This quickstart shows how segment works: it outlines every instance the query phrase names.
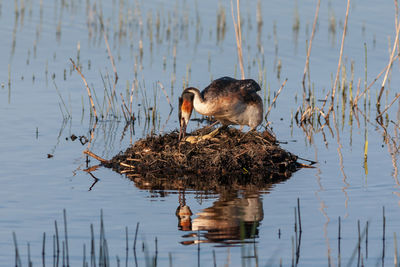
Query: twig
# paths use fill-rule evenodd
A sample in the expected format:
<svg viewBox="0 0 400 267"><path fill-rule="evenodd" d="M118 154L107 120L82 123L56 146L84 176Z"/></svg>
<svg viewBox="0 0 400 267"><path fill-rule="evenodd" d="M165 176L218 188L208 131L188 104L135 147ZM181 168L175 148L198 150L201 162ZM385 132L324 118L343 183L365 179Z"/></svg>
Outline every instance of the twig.
<svg viewBox="0 0 400 267"><path fill-rule="evenodd" d="M400 25L398 23L398 15L399 11L398 6L398 0L394 0L395 4L395 24L396 26ZM400 52L400 44L399 42L397 46L398 52ZM399 59L399 63L400 65L400 61Z"/></svg>
<svg viewBox="0 0 400 267"><path fill-rule="evenodd" d="M57 93L59 96L66 112L67 112L69 119L71 116L71 115L67 108L66 104L65 103L59 90L58 89L58 88L54 80L53 79L53 83L57 92Z"/></svg>
<svg viewBox="0 0 400 267"><path fill-rule="evenodd" d="M120 174L125 174L131 172L136 172L136 170L132 169L127 169L120 171ZM135 176L136 175L137 176L141 176L139 174L135 173L134 174L130 174L132 177L132 175Z"/></svg>
<svg viewBox="0 0 400 267"><path fill-rule="evenodd" d="M90 131L90 138L88 142L88 145L86 150L90 151L88 150L90 149L93 139L94 141L94 136L97 125L97 119L94 123L94 124L91 130Z"/></svg>
<svg viewBox="0 0 400 267"><path fill-rule="evenodd" d="M120 165L126 167L131 168L135 168L135 166L133 165L127 164L123 162L120 162Z"/></svg>
<svg viewBox="0 0 400 267"><path fill-rule="evenodd" d="M168 95L163 85L159 80L158 83L164 94L165 95L168 102L172 111L173 107L170 100Z"/></svg>
<svg viewBox="0 0 400 267"><path fill-rule="evenodd" d="M234 26L235 32L236 41L237 45L238 56L240 69L241 71L241 75L242 79L245 79L245 76L243 62L242 43L241 34L240 9L239 0L237 0L237 24L236 22L233 9L233 5L232 0L231 1L231 12Z"/></svg>
<svg viewBox="0 0 400 267"><path fill-rule="evenodd" d="M297 157L298 159L306 161L310 163L310 165L313 165L317 163L316 161L311 160L300 157Z"/></svg>
<svg viewBox="0 0 400 267"><path fill-rule="evenodd" d="M311 37L310 39L308 48L306 61L304 69L303 79L302 84L303 82L303 87L304 95L303 95L305 98L305 83L306 73L309 68L309 59L311 51L312 43L314 36L317 22L318 18L320 4L320 0L318 0L316 9L315 14L312 31Z"/></svg>
<svg viewBox="0 0 400 267"><path fill-rule="evenodd" d="M328 97L330 92L328 91L323 101L323 105L322 105L321 109L319 109L320 114L325 118L326 118L327 114L324 113L323 110L327 102Z"/></svg>
<svg viewBox="0 0 400 267"><path fill-rule="evenodd" d="M15 232L11 233L13 234L13 238L15 250L15 266L22 266L22 265L19 253L18 247L17 240Z"/></svg>
<svg viewBox="0 0 400 267"><path fill-rule="evenodd" d="M298 214L299 230L301 234L302 231L301 220L300 205L300 201L298 197L297 199L297 208Z"/></svg>
<svg viewBox="0 0 400 267"><path fill-rule="evenodd" d="M42 248L42 265L45 266L45 246L46 238L46 234L44 231L43 235Z"/></svg>
<svg viewBox="0 0 400 267"><path fill-rule="evenodd" d="M116 85L118 80L118 76L116 68L114 59L112 55L111 50L109 45L107 36L105 32L104 27L103 21L101 16L99 16L100 23L101 27L101 31L103 32L103 38L104 38L107 49L108 55L110 59L114 74L115 77L113 85L113 89L111 93L111 98L109 101L109 105L107 109L107 114L112 105L112 103L116 93Z"/></svg>
<svg viewBox="0 0 400 267"><path fill-rule="evenodd" d="M281 91L285 85L288 79L286 78L285 80L278 91L271 104L268 109L267 114L266 112L265 118L267 118L272 108L272 107L274 104Z"/></svg>
<svg viewBox="0 0 400 267"><path fill-rule="evenodd" d="M358 79L357 87L357 91L355 99L352 104L353 109L356 105L357 107L359 97L360 97L359 91L360 91L361 78Z"/></svg>
<svg viewBox="0 0 400 267"><path fill-rule="evenodd" d="M128 122L128 118L126 113L124 109L124 105L122 104L121 103L121 107L123 114L124 117L126 122ZM127 123L126 125L128 125Z"/></svg>
<svg viewBox="0 0 400 267"><path fill-rule="evenodd" d="M111 161L102 158L98 156L92 152L88 150L84 150L83 153L89 155L91 157L96 159L102 163L108 163Z"/></svg>
<svg viewBox="0 0 400 267"><path fill-rule="evenodd" d="M126 111L129 115L129 117L125 115L125 112L123 108L122 109L126 118L126 121L128 121L128 117L130 119L132 118L129 110L128 107L127 107L122 94L121 92L120 94L123 105L122 103L122 107L124 107Z"/></svg>
<svg viewBox="0 0 400 267"><path fill-rule="evenodd" d="M118 76L116 68L114 59L112 55L111 50L109 45L107 36L104 29L104 26L102 18L103 17L99 17L100 22L101 26L101 30L103 33L103 35L106 45L109 57L111 62L115 77L115 84L116 84L118 80Z"/></svg>
<svg viewBox="0 0 400 267"><path fill-rule="evenodd" d="M69 257L68 240L67 223L66 212L65 208L63 211L64 227L65 242L66 256L67 266L69 266Z"/></svg>
<svg viewBox="0 0 400 267"><path fill-rule="evenodd" d="M139 226L139 222L137 222L135 233L134 242L133 246L133 250L136 251L136 245L137 237Z"/></svg>
<svg viewBox="0 0 400 267"><path fill-rule="evenodd" d="M340 245L341 241L340 243L341 237L341 218L339 215L338 220L338 259L339 265L340 267L341 255L341 247Z"/></svg>
<svg viewBox="0 0 400 267"><path fill-rule="evenodd" d="M97 170L98 168L99 170L100 165L95 165L93 166L92 166L83 170L85 172L89 173Z"/></svg>
<svg viewBox="0 0 400 267"><path fill-rule="evenodd" d="M385 253L385 239L386 225L385 208L384 206L383 208L382 217L383 221L382 224L383 222L382 231L382 262L384 261Z"/></svg>
<svg viewBox="0 0 400 267"><path fill-rule="evenodd" d="M399 125L395 122L392 120L389 121L394 124L398 129L400 129L400 125Z"/></svg>
<svg viewBox="0 0 400 267"><path fill-rule="evenodd" d="M382 116L394 103L400 96L400 92L399 94L397 94L390 104L380 113L378 115L376 118L378 119L378 118L382 117Z"/></svg>
<svg viewBox="0 0 400 267"><path fill-rule="evenodd" d="M92 109L94 113L94 115L96 119L96 122L98 119L96 109L94 104L90 89L88 85L84 76L78 67L76 66L74 61L73 61L71 57L70 60L76 70L80 75L81 76L86 87L87 91L90 101Z"/></svg>
<svg viewBox="0 0 400 267"><path fill-rule="evenodd" d="M331 101L331 105L329 110L328 113L333 109L334 104L334 100L336 91L337 83L339 79L339 75L342 61L342 57L343 53L344 42L347 30L347 26L349 10L350 0L348 0L347 3L346 13L344 27L341 44L339 60L334 85L332 89Z"/></svg>
<svg viewBox="0 0 400 267"><path fill-rule="evenodd" d="M130 104L129 102L130 108L129 106L130 115L131 113L133 117L134 116L133 113L133 107L132 109L133 101L133 94L135 87L135 80L133 80L132 83L130 95Z"/></svg>
<svg viewBox="0 0 400 267"><path fill-rule="evenodd" d="M387 66L387 67L383 82L382 83L381 89L377 100L377 106L380 106L380 102L384 89L385 84L387 79L388 74L392 64L395 52L396 52L396 48L399 38L400 23L399 25L396 25L396 36L395 41L393 45L392 51L389 62Z"/></svg>
<svg viewBox="0 0 400 267"><path fill-rule="evenodd" d="M296 165L298 168L315 168L317 167L308 164L300 163L297 162Z"/></svg>
<svg viewBox="0 0 400 267"><path fill-rule="evenodd" d="M355 105L356 104L360 97L366 93L371 87L380 77L388 67L390 65L385 66L384 68L370 84L359 96L357 93L357 96L354 101ZM399 58L399 57L398 53L392 60L392 62L398 58ZM354 103L353 106L354 108Z"/></svg>

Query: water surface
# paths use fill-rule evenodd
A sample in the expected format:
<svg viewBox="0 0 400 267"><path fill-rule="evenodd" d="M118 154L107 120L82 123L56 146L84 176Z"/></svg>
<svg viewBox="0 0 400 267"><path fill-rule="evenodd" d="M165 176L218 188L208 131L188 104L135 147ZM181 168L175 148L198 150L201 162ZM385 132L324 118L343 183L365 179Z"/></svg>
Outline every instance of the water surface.
<svg viewBox="0 0 400 267"><path fill-rule="evenodd" d="M398 144L399 106L396 102L388 111L387 132L375 122L377 97L382 77L360 102L360 113L350 113L348 88L343 103L342 91L338 91L337 106L329 127L314 131L311 139L293 119L302 102L303 89L301 83L306 56L307 41L311 33L316 1L241 1L245 74L260 83L263 89L261 93L267 108L284 80L289 79L267 119L284 148L295 154L318 162L315 169L303 169L295 173L289 180L258 192L229 192L225 194L198 192L158 191L138 188L132 181L103 167L92 173L100 180L91 188L95 179L83 170L88 166L83 152L88 147L70 139L71 134L89 137L94 121L90 119L89 102L83 81L70 62L70 58L79 63L90 87L95 90L99 112L106 116L97 123L90 149L101 157L110 158L136 140L152 132L158 133L176 130L178 97L184 86L205 87L212 79L224 76L240 77L234 32L229 1L50 1L21 1L0 1L0 57L0 152L0 180L0 261L6 265L14 264L14 249L12 231L16 233L23 264L27 263L27 243L30 243L31 259L36 265L41 264L42 234L47 233L47 264L52 262L52 237L56 219L62 233L63 209L67 211L68 222L70 266L82 263L83 243L89 248L91 222L98 238L100 209L103 213L111 263L116 266L116 255L125 260L125 225L129 234L129 262L133 265L132 245L137 222L140 223L138 238L138 264L145 265L146 257L141 244L154 256L156 237L158 246L157 263L163 266L169 264L171 256L173 264L211 266L215 250L217 265L235 266L260 264L287 265L292 264L296 240L294 208L300 198L302 232L298 262L302 266L357 264L358 219L362 231L368 221L368 249L363 234L360 254L366 265L382 265L382 207L386 209L385 264L392 264L396 255L394 234L399 230ZM395 10L392 1L351 1L343 60L346 83L353 82L353 96L360 77L361 90L365 88L365 47L367 51L367 85L371 82L387 64L395 37ZM310 61L310 87L316 101L323 99L332 86L336 72L346 8L344 1L322 1ZM126 95L135 80L133 107L136 118L133 136L128 129L124 134L125 120L122 114L120 94ZM102 17L119 78L114 106L108 113L104 87L111 93L114 75L100 25ZM398 90L400 65L395 61L383 97L383 105L389 104ZM188 227L175 213L183 198L193 214ZM227 244L226 239L240 241L242 221L248 229L255 227L256 238L247 238L245 244ZM208 228L208 224L224 224L228 226L217 233L227 237L224 241ZM341 258L338 258L338 220L341 216ZM188 232L197 235L199 227L202 241L199 255L196 237L187 237ZM171 114L167 99L157 82L162 83L174 109ZM217 27L217 19L224 16L226 25ZM203 125L192 121L189 131ZM367 139L368 143L367 158L363 157ZM247 257L254 254L254 241L258 257ZM390 135L389 141L385 140L385 133ZM97 164L92 158L89 166Z"/></svg>

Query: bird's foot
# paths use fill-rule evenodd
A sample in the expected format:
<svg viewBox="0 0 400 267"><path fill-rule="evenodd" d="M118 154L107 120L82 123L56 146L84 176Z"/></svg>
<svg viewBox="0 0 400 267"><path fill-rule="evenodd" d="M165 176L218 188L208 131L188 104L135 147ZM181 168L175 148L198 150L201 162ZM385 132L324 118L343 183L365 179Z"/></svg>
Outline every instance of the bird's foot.
<svg viewBox="0 0 400 267"><path fill-rule="evenodd" d="M214 138L219 132L220 128L218 128L214 130L213 131L206 135L200 136L186 136L188 137L184 138L184 141L188 142L192 144L198 143L205 140L216 139Z"/></svg>

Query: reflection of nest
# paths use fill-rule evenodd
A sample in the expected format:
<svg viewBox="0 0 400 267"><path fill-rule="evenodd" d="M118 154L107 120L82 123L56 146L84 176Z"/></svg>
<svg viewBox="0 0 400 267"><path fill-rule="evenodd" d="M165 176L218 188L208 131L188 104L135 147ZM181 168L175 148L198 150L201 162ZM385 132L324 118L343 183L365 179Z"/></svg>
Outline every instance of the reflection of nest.
<svg viewBox="0 0 400 267"><path fill-rule="evenodd" d="M137 142L124 152L117 155L112 159L103 163L106 167L110 167L120 173L124 173L130 178L135 181L138 186L149 189L165 189L192 188L198 190L213 190L226 185L239 188L245 185L262 186L287 179L299 167L296 156L284 150L277 145L275 139L267 132L262 133L256 132L244 133L234 128L230 128L221 131L216 137L209 140L204 140L195 144L184 142L179 142L177 131L161 136L150 136ZM191 134L200 135L207 134L210 130L201 129Z"/></svg>

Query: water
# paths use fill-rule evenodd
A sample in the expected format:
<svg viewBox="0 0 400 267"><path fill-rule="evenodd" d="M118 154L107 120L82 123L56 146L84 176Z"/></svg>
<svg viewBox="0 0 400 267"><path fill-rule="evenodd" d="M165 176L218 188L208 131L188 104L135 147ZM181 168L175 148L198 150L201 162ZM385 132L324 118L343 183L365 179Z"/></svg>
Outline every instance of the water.
<svg viewBox="0 0 400 267"><path fill-rule="evenodd" d="M52 237L56 219L63 239L63 208L67 210L70 265L81 264L84 243L88 254L90 243L90 226L92 222L98 241L100 209L104 214L104 222L111 263L116 266L116 255L125 262L125 225L129 234L129 262L134 265L132 246L137 221L139 225L137 259L140 266L145 265L146 257L142 249L144 243L150 256L155 256L155 237L158 245L157 263L162 266L169 264L171 255L173 265L212 265L215 251L217 265L239 266L260 264L289 265L296 260L296 240L294 210L300 198L302 232L298 262L300 266L309 266L357 264L358 219L362 233L368 220L368 248L363 234L361 246L362 261L367 265L382 265L382 207L386 215L385 263L391 265L395 259L395 234L399 228L398 151L391 146L397 144L398 102L388 110L389 120L387 131L391 138L389 144L384 141L384 129L375 123L376 110L375 105L382 77L367 95L365 108L361 97L359 107L369 120L358 112L359 124L354 113L351 121L348 99L343 112L341 90L337 99L338 107L329 127L313 132L311 142L292 118L302 103L301 83L306 55L306 41L311 33L316 1L270 1L261 3L262 28L257 45L257 1L241 1L245 75L260 82L263 89L261 94L268 106L284 79L289 78L269 116L269 122L279 140L288 141L284 148L304 158L319 161L315 169L302 169L286 181L261 192L233 192L223 194L188 191L183 195L178 192L140 189L133 182L110 170L101 168L91 173L101 180L91 187L95 179L84 171L86 157L81 153L88 147L70 139L71 134L89 137L93 123L90 119L87 93L81 78L71 65L69 58L81 64L83 74L97 97L96 106L106 114L108 100L103 101L105 85L110 95L113 82L113 71L100 27L98 16L102 15L119 78L116 88L115 107L97 124L90 150L104 158L110 158L130 144L129 128L123 136L125 122L120 106L120 92L125 96L135 78L139 82L135 85L133 108L136 118L132 142L151 132L166 132L177 128L177 99L184 84L204 88L212 79L227 75L240 77L229 1L196 1L52 1L26 0L17 2L18 16L13 1L0 1L0 58L0 146L1 178L0 197L0 262L6 266L14 264L14 248L11 232L16 233L23 265L27 264L27 243L30 243L31 259L36 265L41 264L42 234L47 233L46 249L47 265L52 263ZM394 4L389 1L352 1L343 58L348 82L352 80L350 62L354 62L354 96L359 77L363 90L365 73L365 44L367 48L367 85L387 64L395 35ZM316 100L323 99L332 86L337 66L346 6L342 2L321 2L318 24L310 59L310 76ZM240 237L241 221L248 221L246 227L251 229L256 220L256 258L247 257L254 254L254 238L247 239L248 243L228 246L221 243L202 243L198 255L198 245L181 245L198 237L183 237L189 233L197 234L196 227L212 222L229 225L228 236L237 241ZM395 61L383 99L383 105L390 102L397 92L399 64ZM175 213L183 198L192 211L190 232L184 230ZM226 31L221 30L217 38L217 17L219 4L226 15ZM338 256L338 219L340 215L342 232L340 260ZM174 108L171 114L169 104L157 81L164 86ZM145 117L149 107L155 108L155 112L147 123ZM202 230L202 240L212 239L211 231ZM364 160L365 140L368 140L368 158ZM191 122L189 130L200 127L196 122ZM298 16L299 32L293 30ZM91 160L89 166L97 164L96 160Z"/></svg>

